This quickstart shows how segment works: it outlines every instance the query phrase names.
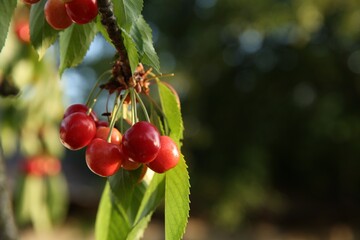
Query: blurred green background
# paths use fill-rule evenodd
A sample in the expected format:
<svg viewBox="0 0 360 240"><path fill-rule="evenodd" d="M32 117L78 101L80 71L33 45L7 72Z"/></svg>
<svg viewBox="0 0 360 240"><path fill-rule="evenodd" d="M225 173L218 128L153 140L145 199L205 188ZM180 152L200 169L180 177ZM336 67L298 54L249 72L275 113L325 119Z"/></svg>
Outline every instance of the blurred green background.
<svg viewBox="0 0 360 240"><path fill-rule="evenodd" d="M360 220L360 84L360 2L356 0L256 0L252 1L236 0L152 0L145 1L144 14L153 29L155 45L160 58L163 73L175 73L175 77L165 80L172 84L180 95L185 128L184 150L191 177L191 214L188 239L295 239L288 236L296 236L300 239L337 239L347 240L360 238L358 231ZM66 71L62 80L64 91L64 107L72 103L85 101L88 92L96 78L105 70L110 68L113 49L98 36L95 41L83 64L77 68ZM69 185L71 199L69 216L94 216L103 181L89 172L83 161L75 161L84 156L81 152L71 153L67 152L64 158L64 169ZM161 212L154 218L161 222ZM85 203L82 196L88 196Z"/></svg>

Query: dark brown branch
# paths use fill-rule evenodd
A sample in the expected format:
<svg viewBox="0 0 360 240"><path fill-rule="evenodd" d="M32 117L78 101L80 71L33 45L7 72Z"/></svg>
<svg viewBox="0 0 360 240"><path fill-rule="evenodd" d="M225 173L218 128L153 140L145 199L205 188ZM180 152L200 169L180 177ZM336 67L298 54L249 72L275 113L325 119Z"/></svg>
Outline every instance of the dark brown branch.
<svg viewBox="0 0 360 240"><path fill-rule="evenodd" d="M117 71L113 71L114 78L121 82L121 77L123 77L123 81L128 85L129 82L132 75L128 55L124 43L121 33L121 30L118 25L116 19L114 15L113 6L112 2L109 0L98 0L98 5L99 11L101 18L101 22L105 27L111 40L117 51L119 56L119 60L115 61L114 69ZM116 76L116 74L123 75L121 76Z"/></svg>
<svg viewBox="0 0 360 240"><path fill-rule="evenodd" d="M8 188L6 179L5 162L2 145L0 138L0 239L5 240L13 240L18 239L17 233L17 229L16 227L12 210L12 205L10 200L10 196Z"/></svg>

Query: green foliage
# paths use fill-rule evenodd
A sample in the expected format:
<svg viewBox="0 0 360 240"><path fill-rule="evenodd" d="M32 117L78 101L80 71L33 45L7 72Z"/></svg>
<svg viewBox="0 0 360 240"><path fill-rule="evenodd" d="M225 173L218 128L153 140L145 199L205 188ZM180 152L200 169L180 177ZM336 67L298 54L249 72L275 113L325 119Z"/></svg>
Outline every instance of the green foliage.
<svg viewBox="0 0 360 240"><path fill-rule="evenodd" d="M147 187L144 182L138 183L139 172L143 169L139 169L135 171L130 171L121 170L114 176L110 177L102 196L97 216L95 229L96 239L107 240L126 239L131 240L140 239L151 218L152 214L163 198L164 194L164 175L155 175Z"/></svg>
<svg viewBox="0 0 360 240"><path fill-rule="evenodd" d="M74 24L68 28L60 34L60 65L59 70L61 75L65 69L71 67L77 66L82 61L88 50L90 45L94 38L97 31L96 28L96 24L93 22L83 25Z"/></svg>
<svg viewBox="0 0 360 240"><path fill-rule="evenodd" d="M26 176L21 176L17 184L16 212L17 220L21 225L30 223L31 222L37 230L50 229L52 225L61 221L62 221L66 213L68 197L67 196L67 186L63 175L45 177L33 176L30 175Z"/></svg>
<svg viewBox="0 0 360 240"><path fill-rule="evenodd" d="M148 186L136 182L142 169L135 171L127 171L121 170L111 177L109 177L109 182L103 194L99 209L96 226L96 238L109 240L116 239L139 239L142 235L156 208L163 199L165 200L165 237L170 240L181 239L185 231L189 214L189 198L190 190L189 177L186 164L182 155L178 166L164 174L155 174ZM177 101L177 96L164 84L158 81L158 87L163 118L163 122L174 140L179 146L182 139L183 125L180 108ZM116 221L121 221L121 226L115 227L119 223ZM105 223L105 227L101 223Z"/></svg>
<svg viewBox="0 0 360 240"><path fill-rule="evenodd" d="M134 72L139 63L139 53L138 53L136 45L132 38L127 32L123 31L122 34L124 40L124 44L127 50L127 51L129 58L130 65L132 72Z"/></svg>
<svg viewBox="0 0 360 240"><path fill-rule="evenodd" d="M118 24L122 31L125 45L128 52L129 57L131 64L131 68L134 73L135 68L139 62L153 67L155 71L160 72L160 65L158 57L153 46L152 37L152 30L146 22L141 14L143 6L143 0L130 1L118 0L113 0L114 8L114 12L117 19ZM137 46L135 51L134 46Z"/></svg>
<svg viewBox="0 0 360 240"><path fill-rule="evenodd" d="M35 49L38 53L40 59L42 58L46 51L56 40L58 36L58 32L50 26L47 22L45 18L43 9L47 1L40 1L39 3L32 6L30 13L30 31L31 43Z"/></svg>
<svg viewBox="0 0 360 240"><path fill-rule="evenodd" d="M158 81L158 86L160 99L163 112L165 114L166 118L166 123L167 123L170 130L169 136L180 145L180 142L183 138L183 133L184 129L179 104L177 101L177 98L170 88L162 82Z"/></svg>
<svg viewBox="0 0 360 240"><path fill-rule="evenodd" d="M190 189L189 176L183 156L182 155L177 166L164 174L166 174L165 195L165 225L166 239L181 239L181 238L185 231L189 214L189 199ZM183 135L183 125L180 108L175 93L170 90L166 85L158 81L158 85L159 93L162 109L166 117L166 122L170 132L169 136L180 146Z"/></svg>
<svg viewBox="0 0 360 240"><path fill-rule="evenodd" d="M122 0L111 0L113 1L114 11L115 17L116 17L120 27L124 29L126 30L124 31L129 31L131 27L137 20L140 17L143 6L143 0L136 0L132 1Z"/></svg>
<svg viewBox="0 0 360 240"><path fill-rule="evenodd" d="M108 178L100 203L95 226L95 233L96 239L105 240L128 240L141 239L152 215L161 202L165 200L165 235L167 240L175 240L180 239L184 233L189 213L189 177L184 159L182 156L179 166L165 174L158 174L149 170L145 181L139 180L145 166L133 171L120 170L114 175ZM73 24L68 28L62 31L54 30L47 22L44 15L45 0L31 6L30 15L30 32L31 44L36 53L30 48L26 49L31 53L26 57L42 59L50 46L54 44L59 36L60 76L68 68L78 66L85 56L94 37L99 32L103 35L106 41L111 41L109 36L99 17L94 21L83 25ZM19 215L25 222L31 220L37 229L47 228L51 225L53 218L59 219L63 218L66 194L66 187L61 176L44 179L28 175L20 184ZM112 0L115 14L132 71L141 63L153 68L156 72L160 72L160 62L154 47L152 37L152 31L142 15L143 0L128 1L124 0ZM54 89L51 81L44 81L47 71L45 59L30 67L29 81L33 87L28 90L29 96L41 89L47 91L41 91L32 102L29 108L25 103L23 108L28 107L29 112L39 114L32 117L33 122L27 122L25 117L23 128L29 131L22 133L25 141L21 148L26 152L35 153L42 149L49 152L56 151L56 146L52 148L52 141L42 136L43 132L39 132L38 125L42 126L41 131L48 132L51 138L57 135L51 128L53 122L51 117L44 119L43 113L53 116L58 108L52 107L60 95L54 93L54 97L45 101L51 91L48 87ZM160 102L157 106L156 123L162 133L169 134L180 147L183 136L183 124L176 94L158 81ZM5 14L0 15L0 48L4 45L12 13L16 5L16 1L0 1L0 8L5 9ZM44 138L39 141L34 141L40 135ZM24 49L29 46L24 43Z"/></svg>
<svg viewBox="0 0 360 240"><path fill-rule="evenodd" d="M160 66L159 59L153 45L152 36L152 31L148 24L146 22L143 16L139 16L137 20L134 22L130 31L130 35L131 35L133 40L136 44L139 54L140 62L149 66L153 67L156 72L160 72Z"/></svg>
<svg viewBox="0 0 360 240"><path fill-rule="evenodd" d="M111 193L109 184L107 183L103 192L102 197L100 202L96 220L95 229L95 239L99 240L102 239L106 240L119 238L120 239L125 239L129 226L128 222L127 222L125 217L119 211L115 206L111 197ZM122 224L116 224L120 222Z"/></svg>
<svg viewBox="0 0 360 240"><path fill-rule="evenodd" d="M0 18L0 53L4 46L8 32L11 19L17 4L17 0L0 0L0 7L1 11Z"/></svg>
<svg viewBox="0 0 360 240"><path fill-rule="evenodd" d="M190 207L189 206L190 198L189 200L190 189L189 176L184 158L181 155L178 165L174 168L165 173L166 175L165 198L165 233L166 239L181 239L186 227L188 220Z"/></svg>

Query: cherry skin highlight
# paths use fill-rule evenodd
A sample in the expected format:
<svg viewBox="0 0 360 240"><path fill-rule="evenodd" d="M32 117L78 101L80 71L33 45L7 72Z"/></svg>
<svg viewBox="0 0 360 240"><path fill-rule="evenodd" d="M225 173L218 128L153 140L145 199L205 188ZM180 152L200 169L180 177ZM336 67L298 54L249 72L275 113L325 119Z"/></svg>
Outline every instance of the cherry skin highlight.
<svg viewBox="0 0 360 240"><path fill-rule="evenodd" d="M147 163L153 161L157 155L160 149L160 135L158 131L155 126L148 122L140 121L135 124L125 132L122 142L122 148L125 154L130 157L134 161L140 163Z"/></svg>
<svg viewBox="0 0 360 240"><path fill-rule="evenodd" d="M78 24L84 24L88 23L94 19L97 15L98 14L98 10L97 1L95 0L72 0L70 1L66 1L65 4L66 10L68 15L72 21Z"/></svg>
<svg viewBox="0 0 360 240"><path fill-rule="evenodd" d="M119 145L113 144L99 138L94 138L88 146L86 150L86 161L87 165L91 171L100 176L105 177L111 176L117 172L121 166L122 158L121 150Z"/></svg>
<svg viewBox="0 0 360 240"><path fill-rule="evenodd" d="M155 160L147 164L149 168L155 172L159 173L163 173L176 166L179 160L180 156L180 154L178 148L176 144L170 137L166 136L161 136L160 139L161 147L159 152Z"/></svg>
<svg viewBox="0 0 360 240"><path fill-rule="evenodd" d="M77 150L82 148L88 145L95 136L96 132L96 126L94 120L83 112L76 112L71 114L63 119L61 123L60 130L60 139L63 145L67 148L71 150Z"/></svg>
<svg viewBox="0 0 360 240"><path fill-rule="evenodd" d="M67 14L64 2L61 0L47 0L44 9L45 18L49 25L53 28L57 30L61 30L65 29L71 25L72 21Z"/></svg>

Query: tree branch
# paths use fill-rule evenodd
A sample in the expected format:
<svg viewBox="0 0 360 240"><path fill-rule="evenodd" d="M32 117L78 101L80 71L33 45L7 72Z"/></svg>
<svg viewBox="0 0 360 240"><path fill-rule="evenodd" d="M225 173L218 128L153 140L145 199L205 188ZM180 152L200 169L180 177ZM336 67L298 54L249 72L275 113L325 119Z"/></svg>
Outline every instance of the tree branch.
<svg viewBox="0 0 360 240"><path fill-rule="evenodd" d="M113 10L113 3L109 0L98 0L99 12L101 16L101 22L105 27L111 40L117 51L119 56L119 61L115 61L114 69L121 68L113 72L113 74L121 74L124 79L125 83L128 85L130 79L132 75L129 61L127 52L124 43L121 33L121 30L118 25ZM120 76L114 76L116 80Z"/></svg>
<svg viewBox="0 0 360 240"><path fill-rule="evenodd" d="M18 239L17 229L16 227L12 210L12 205L10 199L10 195L8 189L6 178L5 165L5 161L1 139L0 140L0 239L5 240L13 240Z"/></svg>

